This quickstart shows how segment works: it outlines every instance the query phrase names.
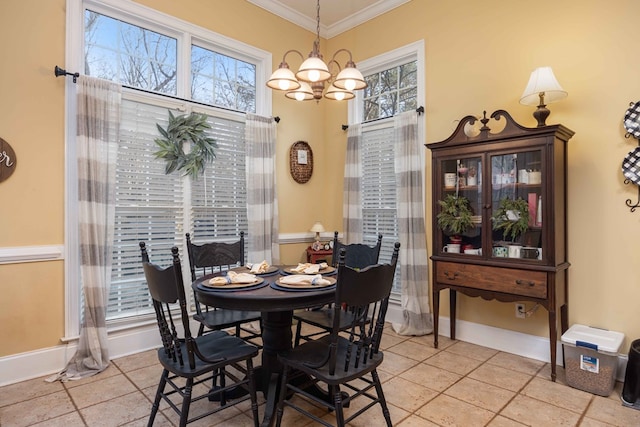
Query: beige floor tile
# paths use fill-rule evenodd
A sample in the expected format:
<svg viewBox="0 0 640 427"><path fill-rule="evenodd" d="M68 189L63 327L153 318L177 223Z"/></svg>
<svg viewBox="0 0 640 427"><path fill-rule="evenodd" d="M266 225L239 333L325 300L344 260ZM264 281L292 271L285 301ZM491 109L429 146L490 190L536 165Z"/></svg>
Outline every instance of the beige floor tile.
<svg viewBox="0 0 640 427"><path fill-rule="evenodd" d="M499 351L492 349L461 341L456 341L453 345L447 347L446 351L481 361L485 361L497 354Z"/></svg>
<svg viewBox="0 0 640 427"><path fill-rule="evenodd" d="M136 391L125 395L123 395L79 410L89 426L94 427L106 427L119 426L136 420L143 419L147 420L150 413L151 403L140 392Z"/></svg>
<svg viewBox="0 0 640 427"><path fill-rule="evenodd" d="M53 393L44 395L0 408L0 424L4 427L16 427L29 426L41 422L56 418L60 416L72 413L75 409L65 390Z"/></svg>
<svg viewBox="0 0 640 427"><path fill-rule="evenodd" d="M384 419L382 409L380 405L376 404L347 424L348 426L357 427L363 427L382 426L386 425ZM392 404L388 404L392 425L395 425L410 415L410 412L404 410ZM346 418L353 414L369 402L367 399L360 399L353 402L350 408L346 408L344 412ZM332 412L324 416L323 419L328 421L335 425L335 416ZM319 424L312 424L316 426Z"/></svg>
<svg viewBox="0 0 640 427"><path fill-rule="evenodd" d="M107 400L113 398L125 395L136 391L135 387L123 374L110 377L104 379L75 387L68 390L74 402L78 408L84 408Z"/></svg>
<svg viewBox="0 0 640 427"><path fill-rule="evenodd" d="M140 389L144 389L148 387L157 386L160 380L161 375L163 370L160 365L155 365L153 366L145 367L127 372L126 375L133 384Z"/></svg>
<svg viewBox="0 0 640 427"><path fill-rule="evenodd" d="M577 425L580 415L562 408L525 396L517 395L500 414L508 418L533 427L566 426L573 426Z"/></svg>
<svg viewBox="0 0 640 427"><path fill-rule="evenodd" d="M473 371L468 374L468 377L474 379L503 388L515 392L519 391L532 379L531 375L515 371L487 363L485 363Z"/></svg>
<svg viewBox="0 0 640 427"><path fill-rule="evenodd" d="M448 346L445 345L443 347L443 339L447 341L452 341L447 338L440 336L439 339L441 340L439 344L440 344L438 349L435 349L434 344L434 334L427 334L429 335L413 336L409 338L410 341L424 345L428 347L439 351Z"/></svg>
<svg viewBox="0 0 640 427"><path fill-rule="evenodd" d="M416 415L412 415L400 422L396 427L438 427L438 425L430 421L420 417Z"/></svg>
<svg viewBox="0 0 640 427"><path fill-rule="evenodd" d="M477 368L482 362L478 360L461 355L449 352L447 349L426 360L424 363L461 375L465 375Z"/></svg>
<svg viewBox="0 0 640 427"><path fill-rule="evenodd" d="M536 377L522 390L521 394L570 410L574 412L581 413L587 408L593 396L592 394L565 386L542 378Z"/></svg>
<svg viewBox="0 0 640 427"><path fill-rule="evenodd" d="M175 427L162 413L158 413L155 417L153 427ZM147 415L143 417L136 420L131 421L124 424L120 427L145 427L148 425L149 415L148 413Z"/></svg>
<svg viewBox="0 0 640 427"><path fill-rule="evenodd" d="M31 424L32 427L85 427L85 424L77 410L68 414L34 424ZM9 424L6 424L6 427L9 427ZM4 422L2 425L5 426Z"/></svg>
<svg viewBox="0 0 640 427"><path fill-rule="evenodd" d="M392 352L412 359L418 361L423 361L428 358L438 353L438 350L433 349L432 347L428 347L422 344L410 340L406 340L398 344L390 347L385 350L388 352Z"/></svg>
<svg viewBox="0 0 640 427"><path fill-rule="evenodd" d="M50 383L45 381L45 377L41 377L5 386L0 389L0 408L9 405L24 401L30 400L36 397L42 396L62 391L64 390L62 383L58 381Z"/></svg>
<svg viewBox="0 0 640 427"><path fill-rule="evenodd" d="M422 363L400 374L400 377L428 388L437 391L442 391L448 388L453 384L460 380L463 376L433 366Z"/></svg>
<svg viewBox="0 0 640 427"><path fill-rule="evenodd" d="M617 401L599 396L594 396L593 400L586 411L586 416L595 420L607 423L616 426L640 426L640 410L635 409L622 406L621 401Z"/></svg>
<svg viewBox="0 0 640 427"><path fill-rule="evenodd" d="M584 417L581 421L579 425L579 427L613 427L609 424L599 421L586 417Z"/></svg>
<svg viewBox="0 0 640 427"><path fill-rule="evenodd" d="M508 353L500 352L486 361L488 363L531 375L537 374L546 363L539 361Z"/></svg>
<svg viewBox="0 0 640 427"><path fill-rule="evenodd" d="M499 415L498 415L487 424L487 427L521 427L526 426L526 425Z"/></svg>
<svg viewBox="0 0 640 427"><path fill-rule="evenodd" d="M396 375L401 373L409 369L414 366L420 363L415 360L396 354L392 352L384 352L384 359L378 370L387 372L391 374Z"/></svg>
<svg viewBox="0 0 640 427"><path fill-rule="evenodd" d="M444 392L447 395L488 410L497 413L515 396L515 392L507 390L469 378L464 378L453 385Z"/></svg>
<svg viewBox="0 0 640 427"><path fill-rule="evenodd" d="M76 387L88 384L94 382L103 380L106 378L122 374L122 371L112 362L105 370L99 373L89 377L84 378L80 380L67 381L62 383L66 389L70 389Z"/></svg>
<svg viewBox="0 0 640 427"><path fill-rule="evenodd" d="M408 341L408 337L400 336L394 333L388 333L383 333L380 348L385 351L386 349L406 341Z"/></svg>
<svg viewBox="0 0 640 427"><path fill-rule="evenodd" d="M399 377L396 377L384 384L383 389L387 402L399 407L410 412L414 411L432 399L436 397L438 393L434 390L422 386Z"/></svg>
<svg viewBox="0 0 640 427"><path fill-rule="evenodd" d="M416 415L429 420L441 426L453 426L476 427L484 426L496 415L490 411L477 407L457 399L444 395L440 395L416 411Z"/></svg>
<svg viewBox="0 0 640 427"><path fill-rule="evenodd" d="M535 375L537 376L551 381L551 365L547 362L544 367ZM562 366L556 366L556 382L562 384L566 385L566 380L565 371Z"/></svg>
<svg viewBox="0 0 640 427"><path fill-rule="evenodd" d="M157 350L149 350L144 352L138 353L131 355L111 360L119 368L124 372L125 372L150 366L159 365Z"/></svg>

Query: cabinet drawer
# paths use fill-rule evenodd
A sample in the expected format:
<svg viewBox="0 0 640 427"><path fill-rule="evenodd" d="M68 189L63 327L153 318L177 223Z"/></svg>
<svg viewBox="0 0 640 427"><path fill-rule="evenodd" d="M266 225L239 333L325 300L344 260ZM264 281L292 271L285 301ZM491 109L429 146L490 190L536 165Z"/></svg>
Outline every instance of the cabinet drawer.
<svg viewBox="0 0 640 427"><path fill-rule="evenodd" d="M465 264L449 262L436 262L436 279L439 283L448 284L483 290L519 295L543 299L547 298L547 276L545 272L505 268Z"/></svg>

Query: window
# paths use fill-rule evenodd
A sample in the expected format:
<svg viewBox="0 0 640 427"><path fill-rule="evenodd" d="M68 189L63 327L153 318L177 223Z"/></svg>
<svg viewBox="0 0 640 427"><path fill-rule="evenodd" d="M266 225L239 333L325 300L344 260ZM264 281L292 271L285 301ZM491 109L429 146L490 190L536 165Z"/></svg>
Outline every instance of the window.
<svg viewBox="0 0 640 427"><path fill-rule="evenodd" d="M359 66L369 86L363 91L357 94L355 101L350 104L349 116L352 123L362 122L362 135L361 158L363 175L361 182L363 229L363 241L368 244L374 244L379 233L383 233L383 243L380 256L381 260L389 260L393 252L393 245L399 238L397 218L396 187L394 163L395 154L393 145L394 129L393 116L402 112L414 110L423 103L424 49L423 42L417 42L372 59L359 62ZM400 279L398 270L393 290L396 297L400 292Z"/></svg>
<svg viewBox="0 0 640 427"><path fill-rule="evenodd" d="M271 67L270 54L157 12L135 3L115 0L85 0L83 4L70 7L68 12L75 23L67 33L67 43L78 69L89 75L119 82L124 86L122 104L116 178L116 213L111 285L107 310L108 327L132 325L154 315L140 261L139 241L147 242L153 261L166 266L171 262L170 247L178 246L187 268L182 272L189 277L188 259L184 250L185 232L193 233L195 242L210 240L237 240L241 231L247 231L244 123L244 111L270 115L270 104L259 87L264 86L264 70ZM155 158L156 145L154 141L159 135L156 124L166 127L169 109L176 115L197 111L208 115L209 134L217 141L216 159L197 180L176 173L165 175L163 161ZM66 336L78 335L82 289L76 274L68 274L67 284L68 290ZM70 194L67 223L70 254L77 245L77 235L74 229L77 206L74 189L77 184L76 171L67 174L67 189ZM80 261L72 254L69 259L69 271L78 271ZM71 140L68 163L73 169L75 150ZM75 129L75 122L69 122L69 129ZM68 114L72 121L75 114Z"/></svg>

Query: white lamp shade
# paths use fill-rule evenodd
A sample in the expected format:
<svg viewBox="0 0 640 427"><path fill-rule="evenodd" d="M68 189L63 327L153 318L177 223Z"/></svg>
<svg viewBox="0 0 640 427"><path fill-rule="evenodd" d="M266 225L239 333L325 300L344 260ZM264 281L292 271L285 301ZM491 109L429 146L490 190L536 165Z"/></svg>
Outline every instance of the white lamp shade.
<svg viewBox="0 0 640 427"><path fill-rule="evenodd" d="M325 94L325 98L339 101L352 99L356 96L350 91L345 89L341 89L336 87L332 84L327 90Z"/></svg>
<svg viewBox="0 0 640 427"><path fill-rule="evenodd" d="M317 233L325 232L325 230L323 226L320 222L315 222L310 230L311 231Z"/></svg>
<svg viewBox="0 0 640 427"><path fill-rule="evenodd" d="M520 100L520 103L524 105L538 105L540 100L539 95L540 93L544 92L544 103L546 104L558 101L568 96L568 94L560 85L555 77L551 67L539 67L532 72L528 83L524 91Z"/></svg>
<svg viewBox="0 0 640 427"><path fill-rule="evenodd" d="M281 67L274 71L267 83L267 86L273 89L278 90L294 90L300 88L300 84L295 77L294 73L288 68Z"/></svg>
<svg viewBox="0 0 640 427"><path fill-rule="evenodd" d="M350 91L363 89L367 87L367 83L366 83L362 74L359 70L354 67L345 67L336 77L336 79L333 84L338 88L345 89Z"/></svg>
<svg viewBox="0 0 640 427"><path fill-rule="evenodd" d="M313 91L308 83L301 81L299 88L291 91L286 92L285 96L288 98L300 101L312 100L314 97Z"/></svg>
<svg viewBox="0 0 640 427"><path fill-rule="evenodd" d="M298 80L302 80L308 82L322 82L328 80L331 76L327 66L321 58L310 56L301 65L295 76Z"/></svg>

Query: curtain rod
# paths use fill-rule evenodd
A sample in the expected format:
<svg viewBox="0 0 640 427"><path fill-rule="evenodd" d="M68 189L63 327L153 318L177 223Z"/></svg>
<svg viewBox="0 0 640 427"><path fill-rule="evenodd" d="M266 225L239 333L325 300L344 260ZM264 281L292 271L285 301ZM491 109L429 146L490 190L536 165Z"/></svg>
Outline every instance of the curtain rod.
<svg viewBox="0 0 640 427"><path fill-rule="evenodd" d="M170 95L160 93L125 85L122 85L123 88L139 91L145 93L162 96L176 100L215 108L227 111L235 112L245 114L247 112L217 106L213 106L209 104L201 102ZM65 76L73 76L73 83L77 83L77 79L80 75L78 72L74 73L70 73L56 65L54 69L54 73L56 77ZM272 118L276 123L280 122L280 116L276 116Z"/></svg>
<svg viewBox="0 0 640 427"><path fill-rule="evenodd" d="M418 106L415 111L420 115L423 113L424 113L424 107L422 106ZM389 118L388 117L384 117L384 118L373 119L365 122L362 123L369 123L385 119ZM348 129L349 125L344 124L342 125L341 126L342 130L344 131Z"/></svg>

